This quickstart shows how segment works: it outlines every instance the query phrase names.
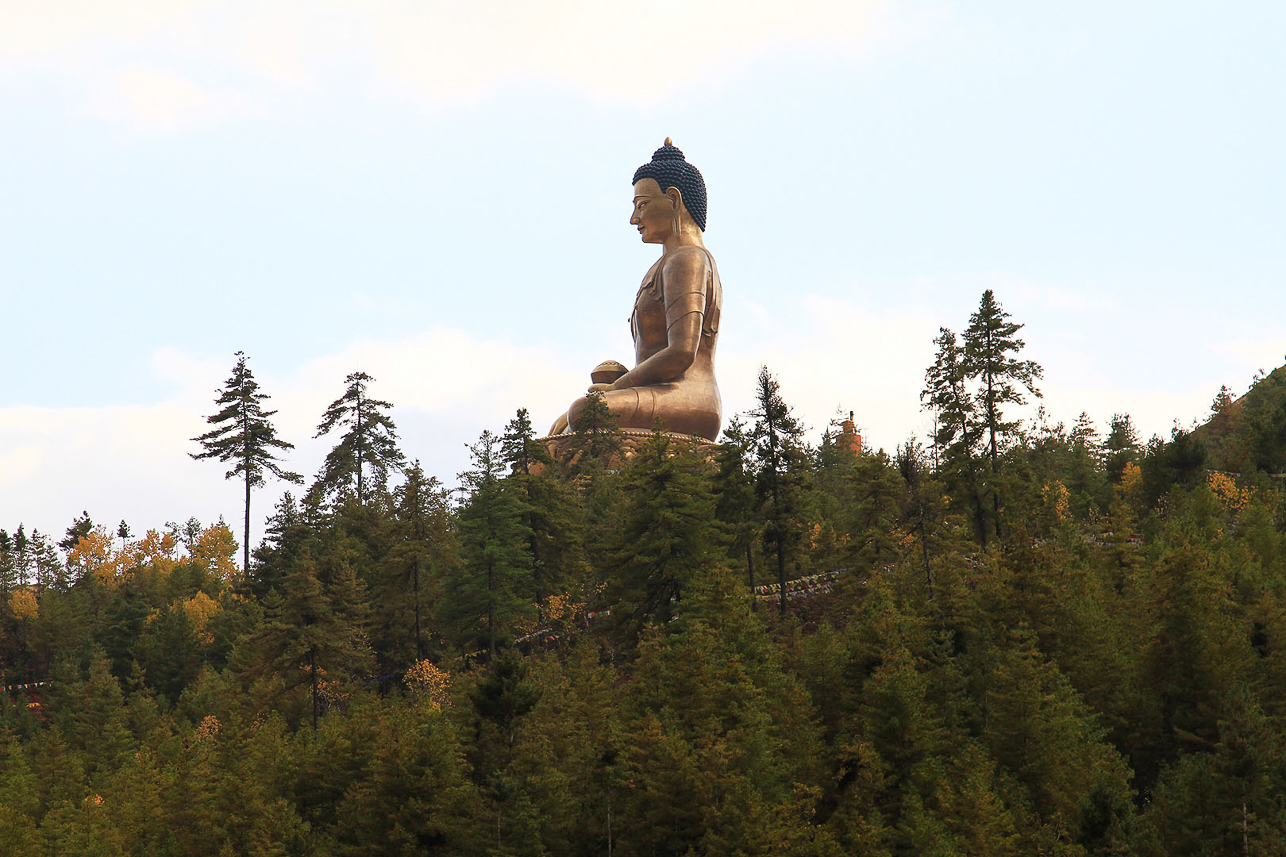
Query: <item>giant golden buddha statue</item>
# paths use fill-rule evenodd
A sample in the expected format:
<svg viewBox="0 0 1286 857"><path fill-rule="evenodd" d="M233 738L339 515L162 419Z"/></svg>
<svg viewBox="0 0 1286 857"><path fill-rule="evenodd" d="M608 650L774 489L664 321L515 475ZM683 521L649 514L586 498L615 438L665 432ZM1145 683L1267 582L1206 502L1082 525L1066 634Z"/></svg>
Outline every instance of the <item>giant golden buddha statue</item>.
<svg viewBox="0 0 1286 857"><path fill-rule="evenodd" d="M701 239L706 223L706 187L700 172L668 138L647 163L637 169L633 178L633 211L629 222L637 228L644 243L662 245L661 257L648 269L636 297L629 323L635 346L635 366L627 371L623 365L608 360L593 371L590 392L601 392L605 403L622 428L650 430L659 418L665 431L716 440L721 424L721 401L713 369L722 301L721 283L714 260ZM556 421L550 432L555 435L572 431L586 401L584 397L572 403L567 413Z"/></svg>

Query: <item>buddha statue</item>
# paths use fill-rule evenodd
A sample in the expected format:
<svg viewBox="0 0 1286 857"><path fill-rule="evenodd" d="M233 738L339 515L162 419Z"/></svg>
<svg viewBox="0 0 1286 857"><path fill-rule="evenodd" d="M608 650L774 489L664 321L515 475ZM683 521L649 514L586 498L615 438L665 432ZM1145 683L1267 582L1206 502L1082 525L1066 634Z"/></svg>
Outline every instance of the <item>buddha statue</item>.
<svg viewBox="0 0 1286 857"><path fill-rule="evenodd" d="M631 370L614 361L605 361L592 371L590 393L598 392L623 429L651 430L659 419L665 431L716 440L721 424L721 401L713 369L722 301L721 283L714 259L704 246L702 236L706 223L706 187L700 172L668 138L647 163L637 169L633 178L633 210L629 222L637 228L644 243L661 245L661 257L649 268L637 293L629 322L635 348L635 365ZM581 397L553 425L551 435L571 432L587 400Z"/></svg>

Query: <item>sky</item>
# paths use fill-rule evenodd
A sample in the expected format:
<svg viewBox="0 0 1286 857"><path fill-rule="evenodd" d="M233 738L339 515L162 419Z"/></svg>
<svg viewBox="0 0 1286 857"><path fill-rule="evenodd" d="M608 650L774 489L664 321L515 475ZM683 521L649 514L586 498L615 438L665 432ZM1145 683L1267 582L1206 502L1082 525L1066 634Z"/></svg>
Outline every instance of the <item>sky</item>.
<svg viewBox="0 0 1286 857"><path fill-rule="evenodd" d="M140 532L173 521L240 521L242 493L218 462L190 459L239 350L247 355L281 436L296 445L284 464L312 478L335 439L313 437L323 412L355 370L373 375L372 395L391 401L403 451L449 486L469 463L467 445L526 407L544 428L583 392L594 364L631 355L627 318L639 280L658 252L629 226L632 173L668 135L705 174L710 203L705 243L719 263L725 295L717 366L726 418L751 408L756 373L766 364L815 440L837 415L852 411L869 444L891 450L931 425L918 399L940 326L962 331L985 289L992 289L1044 371L1041 401L1053 422L1128 413L1145 438L1204 418L1221 384L1240 395L1258 372L1286 363L1286 67L1278 50L1286 9L1280 2L951 2L659 0L646 4L575 0L311 0L305 2L0 0L0 529L35 528L59 538L78 513ZM254 494L252 544L284 486L271 482Z"/></svg>

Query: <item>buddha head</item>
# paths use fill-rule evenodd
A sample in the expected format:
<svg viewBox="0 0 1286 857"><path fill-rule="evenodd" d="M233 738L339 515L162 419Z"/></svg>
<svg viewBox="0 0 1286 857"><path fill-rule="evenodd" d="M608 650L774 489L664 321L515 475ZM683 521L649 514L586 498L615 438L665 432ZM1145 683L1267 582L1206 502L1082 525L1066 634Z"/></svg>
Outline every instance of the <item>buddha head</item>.
<svg viewBox="0 0 1286 857"><path fill-rule="evenodd" d="M664 145L655 151L651 161L639 167L634 173L635 209L630 223L637 225L645 243L662 243L667 233L678 230L685 214L700 231L705 230L707 207L706 187L700 171L686 160L682 151L673 145L670 138L666 138Z"/></svg>

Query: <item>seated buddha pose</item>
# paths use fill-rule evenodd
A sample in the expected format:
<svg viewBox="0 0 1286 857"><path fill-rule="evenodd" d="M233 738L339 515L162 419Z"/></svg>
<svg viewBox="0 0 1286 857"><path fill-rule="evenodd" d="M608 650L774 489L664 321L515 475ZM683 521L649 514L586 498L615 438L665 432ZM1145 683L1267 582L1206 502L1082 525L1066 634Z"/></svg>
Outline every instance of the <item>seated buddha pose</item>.
<svg viewBox="0 0 1286 857"><path fill-rule="evenodd" d="M722 302L721 284L714 259L704 247L701 234L706 224L706 187L700 172L668 138L647 163L637 169L633 178L633 212L629 222L637 228L644 243L662 245L661 257L648 269L636 297L629 323L635 346L635 366L627 371L609 371L607 362L596 369L590 392L599 392L622 428L651 430L658 418L666 431L716 440L721 424L721 402L713 368ZM572 431L587 399L573 401L567 413L555 422L551 435Z"/></svg>

